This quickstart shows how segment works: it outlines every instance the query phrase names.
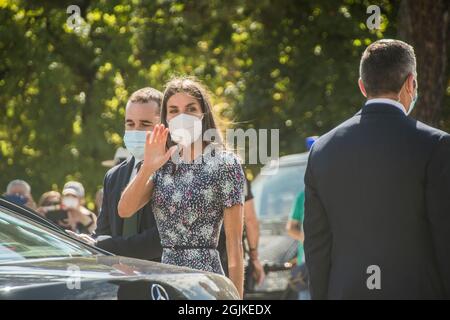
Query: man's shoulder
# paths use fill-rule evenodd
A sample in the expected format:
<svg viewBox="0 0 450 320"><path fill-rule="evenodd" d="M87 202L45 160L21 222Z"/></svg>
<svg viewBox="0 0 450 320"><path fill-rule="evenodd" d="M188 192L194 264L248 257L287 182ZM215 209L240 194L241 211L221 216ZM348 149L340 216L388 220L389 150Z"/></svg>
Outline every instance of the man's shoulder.
<svg viewBox="0 0 450 320"><path fill-rule="evenodd" d="M340 124L321 136L320 136L314 144L314 150L321 149L332 141L334 137L338 136L342 136L345 135L349 128L353 127L359 123L359 115L357 114L349 118Z"/></svg>
<svg viewBox="0 0 450 320"><path fill-rule="evenodd" d="M428 125L420 121L413 118L408 117L404 117L403 124L399 126L399 130L403 129L408 128L410 133L414 133L424 138L432 141L436 141L442 138L449 139L450 135L446 132ZM359 125L361 120L359 112L352 117L348 119L343 122L320 137L314 144L316 150L321 149L328 144L333 141L335 137L343 138L347 134L351 134L351 128Z"/></svg>
<svg viewBox="0 0 450 320"><path fill-rule="evenodd" d="M439 129L426 124L418 120L412 119L410 119L411 123L414 125L416 130L421 134L426 136L439 138L444 137L448 138L450 136L449 133Z"/></svg>

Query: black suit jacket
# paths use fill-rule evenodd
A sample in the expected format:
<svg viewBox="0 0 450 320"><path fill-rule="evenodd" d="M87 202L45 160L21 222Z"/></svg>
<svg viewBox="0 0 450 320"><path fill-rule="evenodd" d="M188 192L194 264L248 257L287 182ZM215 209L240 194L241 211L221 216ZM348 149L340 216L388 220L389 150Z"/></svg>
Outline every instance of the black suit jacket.
<svg viewBox="0 0 450 320"><path fill-rule="evenodd" d="M132 157L110 169L106 174L104 181L104 195L102 205L97 223L96 236L107 235L112 237L97 242L97 246L115 254L129 257L157 261L161 260L162 249L155 219L150 206L150 202L137 212L139 233L135 235L126 237L122 236L123 224L124 219L119 216L117 208L122 192L129 182L129 179L134 166L134 158Z"/></svg>
<svg viewBox="0 0 450 320"><path fill-rule="evenodd" d="M408 117L400 110L390 104L368 104L353 117L319 139L312 148L305 176L306 191L304 228L305 236L305 257L310 276L310 288L313 299L413 299L450 298L450 135ZM381 289L368 290L367 281L373 273L367 270L373 264L380 268Z"/></svg>

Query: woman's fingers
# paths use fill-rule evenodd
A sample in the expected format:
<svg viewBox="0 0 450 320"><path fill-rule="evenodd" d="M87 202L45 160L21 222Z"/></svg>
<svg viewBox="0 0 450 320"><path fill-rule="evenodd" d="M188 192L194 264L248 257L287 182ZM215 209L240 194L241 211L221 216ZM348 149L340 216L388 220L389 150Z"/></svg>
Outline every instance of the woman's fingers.
<svg viewBox="0 0 450 320"><path fill-rule="evenodd" d="M170 158L176 151L177 150L177 146L173 146L167 150L166 154L165 155L165 162L167 162Z"/></svg>
<svg viewBox="0 0 450 320"><path fill-rule="evenodd" d="M152 132L147 132L146 140L146 144L148 145L155 144L161 144L165 145L166 143L169 130L162 125L163 124L159 124L154 127L154 128Z"/></svg>
<svg viewBox="0 0 450 320"><path fill-rule="evenodd" d="M166 127L163 131L161 142L165 145L166 144L169 131L168 127L167 129Z"/></svg>
<svg viewBox="0 0 450 320"><path fill-rule="evenodd" d="M167 139L167 134L168 130L163 124L159 124L161 125L158 125L159 131L158 130L158 135L155 142L163 144L165 144Z"/></svg>
<svg viewBox="0 0 450 320"><path fill-rule="evenodd" d="M158 124L157 127L157 136L155 138L155 143L158 143L159 145L161 138L161 134L162 128L160 124Z"/></svg>
<svg viewBox="0 0 450 320"><path fill-rule="evenodd" d="M156 125L154 129L153 128L152 137L150 140L150 144L151 143L158 141L159 125Z"/></svg>
<svg viewBox="0 0 450 320"><path fill-rule="evenodd" d="M149 145L154 138L155 131L154 130L152 131L147 131L146 134L146 145Z"/></svg>

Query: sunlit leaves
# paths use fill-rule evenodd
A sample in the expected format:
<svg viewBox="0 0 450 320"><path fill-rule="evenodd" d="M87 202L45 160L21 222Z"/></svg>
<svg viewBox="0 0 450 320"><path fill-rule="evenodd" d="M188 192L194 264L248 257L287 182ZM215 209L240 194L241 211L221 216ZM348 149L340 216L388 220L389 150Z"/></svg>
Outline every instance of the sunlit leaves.
<svg viewBox="0 0 450 320"><path fill-rule="evenodd" d="M86 7L81 30L69 29L64 5L47 0L31 5L26 1L0 1L0 16L6 24L0 26L0 151L5 161L0 163L1 185L15 177L32 178L31 183L37 194L60 187L69 178L80 179L91 194L100 185L106 168L100 166L101 161L112 158L116 148L122 144L123 124L127 98L133 91L145 86L151 86L163 90L164 83L174 75L195 75L207 85L213 94L214 112L221 117L222 123L244 127L281 129L281 149L282 154L303 151L303 143L299 143L300 137L322 133L352 113L361 101L356 85L358 59L363 48L389 30L392 7L386 6L383 11L382 30L377 33L369 32L365 26L365 5L362 1L254 1L230 0L226 5L220 0L177 1L133 0L93 1Z"/></svg>

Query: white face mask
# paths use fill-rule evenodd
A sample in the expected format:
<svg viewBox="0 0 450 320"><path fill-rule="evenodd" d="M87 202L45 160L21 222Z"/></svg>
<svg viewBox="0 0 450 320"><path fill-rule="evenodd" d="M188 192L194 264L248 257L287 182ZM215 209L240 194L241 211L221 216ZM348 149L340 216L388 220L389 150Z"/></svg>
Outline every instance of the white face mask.
<svg viewBox="0 0 450 320"><path fill-rule="evenodd" d="M62 203L64 207L71 209L77 208L79 205L79 199L72 197L65 197L62 199Z"/></svg>
<svg viewBox="0 0 450 320"><path fill-rule="evenodd" d="M418 99L418 95L417 82L415 79L414 81L415 92L414 96L411 97L411 102L409 106L408 110L407 112L405 107L405 110L407 116L410 115L413 110ZM399 96L397 101L400 102L400 98Z"/></svg>
<svg viewBox="0 0 450 320"><path fill-rule="evenodd" d="M411 114L411 113L413 110L418 99L418 94L417 83L415 80L415 85L416 89L415 94L411 99L411 102L408 110L407 115Z"/></svg>
<svg viewBox="0 0 450 320"><path fill-rule="evenodd" d="M128 151L138 160L143 160L144 156L144 151L146 139L146 131L134 130L126 130L123 139L125 145Z"/></svg>
<svg viewBox="0 0 450 320"><path fill-rule="evenodd" d="M168 122L169 128L170 133L172 141L183 146L188 146L199 139L202 133L202 120L196 116L188 115L183 113L178 115L172 119Z"/></svg>
<svg viewBox="0 0 450 320"><path fill-rule="evenodd" d="M413 110L418 98L418 93L416 93L416 94L412 100L412 101L408 110L407 115L411 114L411 113Z"/></svg>

